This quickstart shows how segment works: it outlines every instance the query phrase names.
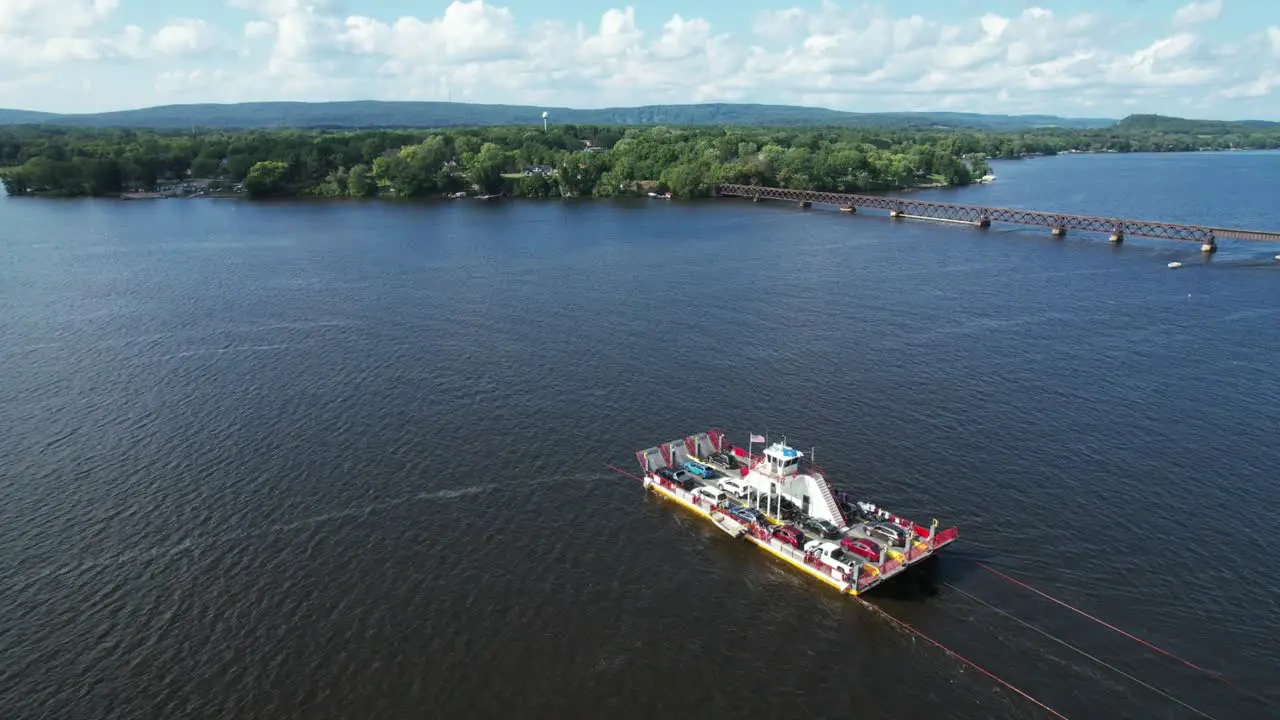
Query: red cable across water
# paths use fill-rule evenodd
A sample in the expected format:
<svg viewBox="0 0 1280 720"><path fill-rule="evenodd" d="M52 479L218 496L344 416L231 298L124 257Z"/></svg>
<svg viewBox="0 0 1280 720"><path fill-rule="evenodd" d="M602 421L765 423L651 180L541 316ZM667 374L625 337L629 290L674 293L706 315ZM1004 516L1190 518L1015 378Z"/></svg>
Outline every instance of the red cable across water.
<svg viewBox="0 0 1280 720"><path fill-rule="evenodd" d="M606 464L606 467L620 474L631 478L640 482L643 482L643 478L641 478L631 473L616 467L610 464Z"/></svg>
<svg viewBox="0 0 1280 720"><path fill-rule="evenodd" d="M856 598L866 606L928 642L955 658L975 669L984 675L1041 708L1053 716L1062 720L1068 720L1065 716L1007 681L925 634L911 625L893 616L881 608L861 598ZM631 473L607 463L606 467L620 474L641 482L643 479Z"/></svg>
<svg viewBox="0 0 1280 720"><path fill-rule="evenodd" d="M946 646L928 636L904 621L898 619L882 609L862 599L863 604L877 611L885 617L937 647L953 657L981 672L981 673L1041 708L1053 716L1062 720L1068 720L1065 716L1017 687Z"/></svg>
<svg viewBox="0 0 1280 720"><path fill-rule="evenodd" d="M1006 580L1028 590L1124 636L1148 648L1166 656L1202 673L1219 680L1273 707L1280 707L1268 699L1239 686L1221 674L1201 667L1169 651L1159 647L1122 629L1108 623L1086 612L1033 587L1021 581L980 562L976 562L977 565Z"/></svg>

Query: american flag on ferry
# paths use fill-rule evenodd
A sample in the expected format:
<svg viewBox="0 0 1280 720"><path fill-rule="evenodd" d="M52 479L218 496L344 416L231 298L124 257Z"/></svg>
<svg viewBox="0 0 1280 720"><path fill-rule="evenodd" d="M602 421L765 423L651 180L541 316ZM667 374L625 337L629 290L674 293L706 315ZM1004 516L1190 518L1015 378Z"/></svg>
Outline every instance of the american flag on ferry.
<svg viewBox="0 0 1280 720"><path fill-rule="evenodd" d="M762 435L750 434L750 443L763 443L767 440Z"/></svg>

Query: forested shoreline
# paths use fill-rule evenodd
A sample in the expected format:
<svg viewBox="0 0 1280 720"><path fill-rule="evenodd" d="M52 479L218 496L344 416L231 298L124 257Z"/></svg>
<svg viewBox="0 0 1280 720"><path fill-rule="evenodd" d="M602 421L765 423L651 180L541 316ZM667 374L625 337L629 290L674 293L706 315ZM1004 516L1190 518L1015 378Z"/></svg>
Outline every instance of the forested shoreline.
<svg viewBox="0 0 1280 720"><path fill-rule="evenodd" d="M112 196L195 183L211 192L241 190L251 198L288 197L430 198L460 193L544 197L611 197L668 191L677 197L705 197L721 183L754 184L799 189L856 192L971 183L990 171L987 158L1013 158L1069 152L1138 152L1280 147L1280 131L1205 132L1200 128L1128 128L1002 132L849 128L645 127L554 125L436 130L318 131L194 131L185 133L113 129L100 130L29 126L0 127L0 174L10 195Z"/></svg>

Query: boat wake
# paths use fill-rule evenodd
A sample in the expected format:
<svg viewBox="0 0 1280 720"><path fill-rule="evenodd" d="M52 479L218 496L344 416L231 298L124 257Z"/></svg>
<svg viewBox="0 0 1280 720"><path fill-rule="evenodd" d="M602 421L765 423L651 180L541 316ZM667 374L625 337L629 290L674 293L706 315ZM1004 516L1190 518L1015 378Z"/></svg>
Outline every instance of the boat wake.
<svg viewBox="0 0 1280 720"><path fill-rule="evenodd" d="M73 577L102 568L166 559L205 548L255 537L290 532L326 523L351 518L364 517L416 502L451 500L491 492L499 489L510 490L514 486L528 486L556 482L562 483L574 478L548 478L519 483L494 483L416 493L365 505L305 517L297 520L260 527L254 529L188 539L172 545L147 549L131 550L78 562L52 565L15 578L24 584L55 577Z"/></svg>

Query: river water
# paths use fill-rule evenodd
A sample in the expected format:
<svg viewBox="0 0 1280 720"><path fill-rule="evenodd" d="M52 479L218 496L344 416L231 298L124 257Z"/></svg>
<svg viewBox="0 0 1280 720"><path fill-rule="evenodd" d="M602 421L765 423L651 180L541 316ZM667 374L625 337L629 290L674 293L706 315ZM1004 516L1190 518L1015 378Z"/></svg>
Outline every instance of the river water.
<svg viewBox="0 0 1280 720"><path fill-rule="evenodd" d="M1049 237L1046 231L968 228L728 200L688 203L249 204L235 201L115 202L0 199L0 713L6 720L105 718L739 717L1046 718L1044 711L865 608L654 498L603 463L635 469L634 451L715 426L740 442L755 431L810 447L839 485L918 520L960 525L963 537L942 559L867 599L1072 718L1187 718L1197 714L976 602L979 597L1215 718L1276 718L1279 701L1280 567L1274 556L1280 461L1280 248L1227 243L1208 261L1190 244ZM960 202L1280 229L1276 154L1069 156L999 164L995 185L928 193ZM1219 682L982 570L981 561L1229 679Z"/></svg>

